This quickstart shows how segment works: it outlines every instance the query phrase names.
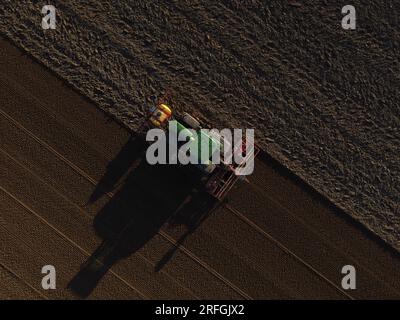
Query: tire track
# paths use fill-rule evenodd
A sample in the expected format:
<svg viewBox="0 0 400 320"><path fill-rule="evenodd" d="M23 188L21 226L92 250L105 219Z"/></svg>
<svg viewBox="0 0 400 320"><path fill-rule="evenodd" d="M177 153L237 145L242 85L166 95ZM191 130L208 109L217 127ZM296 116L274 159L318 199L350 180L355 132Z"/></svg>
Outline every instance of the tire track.
<svg viewBox="0 0 400 320"><path fill-rule="evenodd" d="M1 267L11 274L17 279L23 283L28 287L35 292L44 299L47 300L49 300L49 298L33 286L12 270L5 265L5 264L0 261L0 267Z"/></svg>
<svg viewBox="0 0 400 320"><path fill-rule="evenodd" d="M264 237L274 244L287 254L293 257L311 271L334 288L339 292L351 300L355 300L356 299L343 290L308 263L272 236L249 219L243 214L238 210L226 204L223 206L228 209L232 214L242 221L248 225L254 230L259 233Z"/></svg>

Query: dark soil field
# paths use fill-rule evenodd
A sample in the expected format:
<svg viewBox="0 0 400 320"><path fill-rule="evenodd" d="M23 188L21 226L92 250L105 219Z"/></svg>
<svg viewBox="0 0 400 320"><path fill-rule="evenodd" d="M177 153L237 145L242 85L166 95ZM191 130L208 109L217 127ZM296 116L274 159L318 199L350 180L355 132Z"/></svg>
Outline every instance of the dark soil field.
<svg viewBox="0 0 400 320"><path fill-rule="evenodd" d="M202 194L190 193L191 181L172 166L150 167L141 160L141 145L131 133L113 121L89 102L5 40L0 40L0 210L0 299L39 299L292 299L400 299L400 258L398 252L385 244L334 206L265 154L256 159L255 170L248 183L242 182L235 186L224 203L216 204ZM41 288L41 267L52 264L57 270L57 289L46 291ZM341 288L342 267L349 264L357 269L357 290L346 291Z"/></svg>
<svg viewBox="0 0 400 320"><path fill-rule="evenodd" d="M356 1L358 29L346 32L340 26L342 1L209 1L117 1L51 1L57 8L57 30L41 30L41 1L3 1L0 9L0 84L0 298L179 299L369 299L400 298L400 208L400 106L400 55L399 4L394 1ZM216 205L202 195L188 195L192 182L171 167L150 168L140 159L142 145L131 135L143 119L144 111L166 92L171 92L174 108L195 113L216 127L255 128L258 142L263 149L249 182L240 182L229 195L226 203ZM44 291L40 287L42 265L56 265L58 278L58 290ZM357 290L346 291L341 288L341 268L349 263L357 269Z"/></svg>
<svg viewBox="0 0 400 320"><path fill-rule="evenodd" d="M102 108L130 127L136 128L142 118L143 111L165 91L172 92L176 107L198 113L207 118L218 128L226 127L255 128L258 141L264 150L394 247L400 249L400 177L400 106L400 29L400 2L391 0L355 1L358 27L355 31L343 30L341 25L343 1L310 0L306 1L143 1L104 1L85 0L51 1L57 10L57 30L41 30L41 11L44 1L2 1L0 8L0 31L63 78Z"/></svg>

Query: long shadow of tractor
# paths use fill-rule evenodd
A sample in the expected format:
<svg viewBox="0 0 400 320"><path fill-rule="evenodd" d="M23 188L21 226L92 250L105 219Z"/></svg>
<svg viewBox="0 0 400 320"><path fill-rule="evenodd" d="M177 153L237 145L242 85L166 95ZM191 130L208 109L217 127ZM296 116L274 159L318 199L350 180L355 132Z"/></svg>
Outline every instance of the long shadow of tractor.
<svg viewBox="0 0 400 320"><path fill-rule="evenodd" d="M250 157L254 157L258 151L256 147L247 148L247 143L233 146L233 152L245 153L247 157L242 163L234 164L223 162L217 165L211 161L216 152L223 154L225 148L231 145L220 136L203 131L199 120L187 114L173 117L171 109L165 103L160 103L151 109L141 132L145 132L149 129L156 128L177 135L185 134L187 143L195 146L192 150L201 160L198 164L188 165L149 165L143 157L148 144L139 136L130 139L115 158L108 166L106 172L88 201L93 202L106 193L111 199L96 216L94 223L95 230L104 241L82 267L80 271L69 284L71 289L84 297L90 294L104 274L119 260L131 255L141 248L160 231L165 222L185 224L188 229L158 263L155 269L160 270L171 258L178 247L196 229L223 198L238 179L234 171L243 166ZM202 150L208 150L204 159ZM176 152L172 152L177 158L180 148Z"/></svg>
<svg viewBox="0 0 400 320"><path fill-rule="evenodd" d="M90 204L106 194L111 197L107 204L99 211L94 220L94 227L98 235L103 239L102 243L91 256L82 266L80 272L69 282L69 287L81 297L87 297L97 285L100 280L115 263L131 255L141 248L158 233L165 223L186 225L187 230L172 248L160 261L156 267L156 271L160 270L172 257L177 248L200 224L208 215L217 204L216 200L205 192L199 191L198 181L190 177L180 166L172 165L149 165L143 157L146 144L139 138L129 140L114 160L110 162L105 173L89 199Z"/></svg>

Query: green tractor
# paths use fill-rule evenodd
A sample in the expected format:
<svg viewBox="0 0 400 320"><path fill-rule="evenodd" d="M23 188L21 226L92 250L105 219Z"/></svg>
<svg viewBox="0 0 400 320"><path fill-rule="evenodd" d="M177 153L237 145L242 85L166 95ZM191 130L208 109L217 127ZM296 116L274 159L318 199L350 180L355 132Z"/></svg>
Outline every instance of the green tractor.
<svg viewBox="0 0 400 320"><path fill-rule="evenodd" d="M246 152L247 157L239 164L224 162L224 148L230 147L230 143L221 136L210 131L203 130L199 120L185 112L182 116L177 116L173 117L171 109L164 103L160 103L151 108L148 114L145 127L149 129L152 128L159 128L165 131L171 130L175 130L174 134L178 136L183 132L185 137L189 137L189 141L185 141L184 144L192 144L196 147L190 148L195 153L191 155L199 159L196 163L189 166L193 174L198 176L198 178L205 191L218 200L222 200L233 186L237 180L243 178L235 174L236 169L243 167L250 157L255 157L259 152L259 148L255 145L252 153ZM221 161L216 165L211 161L215 152L219 152ZM204 147L208 148L207 152L201 152ZM177 152L181 152L178 145ZM178 158L178 153L174 156ZM240 147L245 149L245 146ZM238 151L243 153L243 150Z"/></svg>

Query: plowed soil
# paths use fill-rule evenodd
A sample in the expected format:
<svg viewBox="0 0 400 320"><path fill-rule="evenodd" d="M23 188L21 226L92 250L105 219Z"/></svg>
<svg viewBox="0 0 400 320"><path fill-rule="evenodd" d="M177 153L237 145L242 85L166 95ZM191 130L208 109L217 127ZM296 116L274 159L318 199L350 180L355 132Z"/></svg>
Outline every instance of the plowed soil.
<svg viewBox="0 0 400 320"><path fill-rule="evenodd" d="M209 119L216 128L226 127L255 128L259 143L267 152L394 247L400 249L400 167L400 107L400 32L399 28L400 4L395 0L352 1L357 11L357 30L351 31L341 29L343 1L310 0L306 1L151 1L102 1L87 0L51 1L57 10L57 30L41 30L41 9L45 1L17 1L2 1L0 8L0 31L67 81L103 109L128 126L135 128L142 119L143 111L152 104L153 98L168 90L173 93L175 105L182 109L200 114Z"/></svg>
<svg viewBox="0 0 400 320"><path fill-rule="evenodd" d="M200 193L187 194L192 182L173 166L152 167L141 161L141 144L125 129L110 119L95 106L5 40L0 40L0 256L0 299L43 299L279 299L367 299L400 298L400 259L398 253L378 239L266 155L256 160L256 169L249 182L242 182L235 186L224 203L216 204ZM343 265L353 265L357 272L357 289L346 291L341 286ZM54 265L57 273L57 290L42 290L43 265Z"/></svg>

